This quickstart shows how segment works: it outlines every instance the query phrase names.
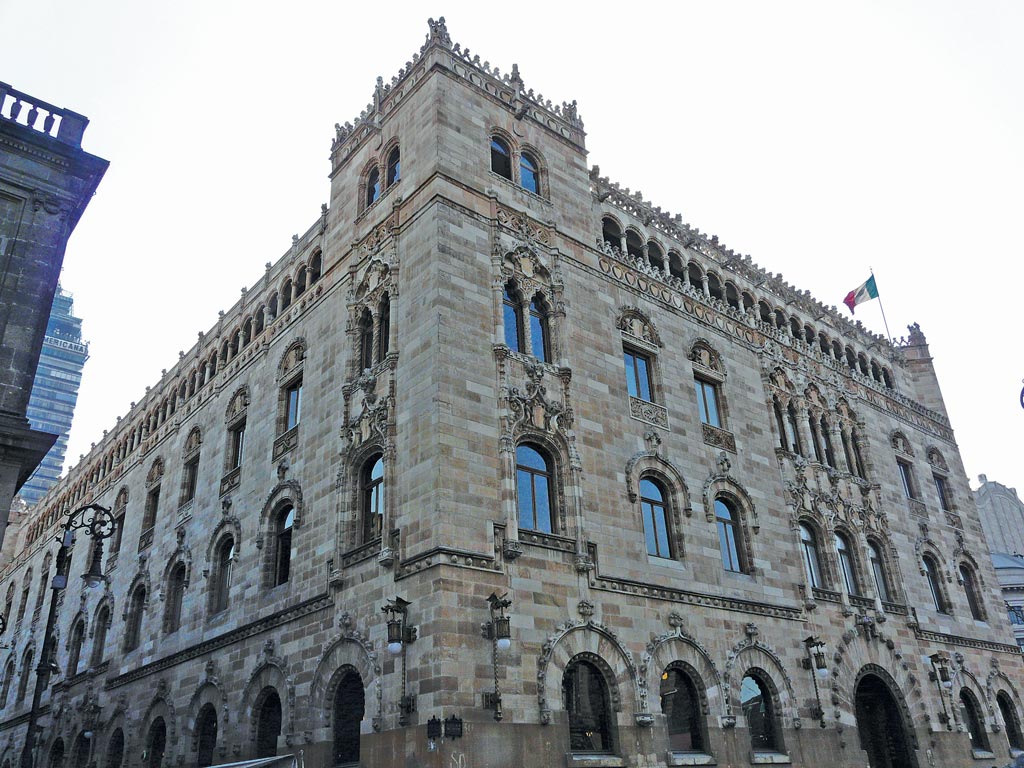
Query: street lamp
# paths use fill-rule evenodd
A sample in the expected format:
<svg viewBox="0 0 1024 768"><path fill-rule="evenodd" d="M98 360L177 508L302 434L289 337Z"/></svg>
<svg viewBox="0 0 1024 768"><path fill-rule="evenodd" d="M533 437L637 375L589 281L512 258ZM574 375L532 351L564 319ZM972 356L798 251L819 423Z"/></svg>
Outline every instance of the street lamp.
<svg viewBox="0 0 1024 768"><path fill-rule="evenodd" d="M808 670L815 670L812 679L814 689L816 705L814 715L822 728L826 727L825 714L821 702L818 679L825 680L829 675L827 659L825 652L825 642L818 637L812 635L803 640L807 653L806 657L802 659L802 666Z"/></svg>
<svg viewBox="0 0 1024 768"><path fill-rule="evenodd" d="M403 727L409 724L411 714L415 711L415 695L408 693L407 684L407 646L418 638L418 628L408 622L408 609L410 602L396 596L393 600L389 600L381 609L386 616L387 636L388 643L387 648L392 655L400 655L402 684L402 692L399 703L400 714L399 723Z"/></svg>
<svg viewBox="0 0 1024 768"><path fill-rule="evenodd" d="M87 588L95 588L106 581L102 573L102 541L113 534L116 524L109 508L93 503L71 511L68 515L61 536L56 540L61 544L57 554L55 573L51 583L51 594L46 626L43 638L43 645L36 670L36 679L26 736L21 758L21 768L32 768L38 716L42 695L48 684L51 673L57 671L52 662L53 652L53 632L57 617L58 593L67 587L70 548L74 542L75 530L83 530L93 544L92 560L88 570L82 577Z"/></svg>
<svg viewBox="0 0 1024 768"><path fill-rule="evenodd" d="M484 696L485 706L494 710L494 719L500 721L503 717L502 702L498 676L498 653L509 650L511 646L511 635L510 618L506 613L512 602L506 595L498 596L493 592L487 599L489 604L490 620L481 625L482 634L484 638L492 640L492 661L494 673L494 691Z"/></svg>

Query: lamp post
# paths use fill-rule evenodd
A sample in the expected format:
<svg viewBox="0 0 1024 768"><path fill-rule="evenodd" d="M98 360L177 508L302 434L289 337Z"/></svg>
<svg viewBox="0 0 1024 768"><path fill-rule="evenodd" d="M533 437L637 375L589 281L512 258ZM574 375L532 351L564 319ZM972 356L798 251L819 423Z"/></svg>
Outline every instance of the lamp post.
<svg viewBox="0 0 1024 768"><path fill-rule="evenodd" d="M932 666L929 675L930 680L936 683L940 697L943 711L939 717L940 721L946 725L947 730L953 730L952 719L946 705L946 698L947 694L951 695L953 684L950 668L950 660L949 655L941 651L924 658Z"/></svg>
<svg viewBox="0 0 1024 768"><path fill-rule="evenodd" d="M803 667L808 670L815 670L812 676L816 705L814 715L822 728L826 727L824 710L821 701L818 681L820 677L823 681L829 676L829 672L825 650L825 643L818 636L809 636L803 641L807 652L806 656L802 661Z"/></svg>
<svg viewBox="0 0 1024 768"><path fill-rule="evenodd" d="M396 596L393 600L388 601L381 609L387 617L386 623L387 627L388 651L393 655L400 655L402 692L399 704L400 711L399 724L404 727L409 724L411 715L415 710L415 695L407 693L407 646L418 638L418 628L408 622L408 609L410 602Z"/></svg>
<svg viewBox="0 0 1024 768"><path fill-rule="evenodd" d="M114 533L115 523L110 509L94 503L76 509L68 514L62 534L57 540L60 545L57 555L55 573L51 583L51 596L41 652L36 670L36 679L26 736L21 758L21 768L32 768L38 716L42 695L48 684L50 675L54 670L52 659L55 650L52 636L57 615L58 593L67 587L70 549L74 542L75 530L83 530L94 544L91 562L87 572L82 577L87 588L95 588L106 581L102 571L103 541Z"/></svg>
<svg viewBox="0 0 1024 768"><path fill-rule="evenodd" d="M494 691L489 697L485 695L485 705L494 710L494 719L499 722L503 717L502 702L498 676L498 652L508 650L511 646L511 639L510 618L505 612L510 606L512 601L505 595L499 597L493 592L487 599L489 604L490 620L481 625L482 634L484 638L492 640L492 662L494 673Z"/></svg>

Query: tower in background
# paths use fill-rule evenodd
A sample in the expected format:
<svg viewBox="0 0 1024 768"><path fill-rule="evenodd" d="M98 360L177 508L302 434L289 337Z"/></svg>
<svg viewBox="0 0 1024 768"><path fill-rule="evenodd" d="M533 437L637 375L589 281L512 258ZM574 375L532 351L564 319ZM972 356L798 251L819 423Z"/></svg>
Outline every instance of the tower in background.
<svg viewBox="0 0 1024 768"><path fill-rule="evenodd" d="M84 365L88 357L88 343L82 340L82 320L73 314L73 296L58 285L48 322L27 412L30 423L34 429L58 435L57 440L39 466L22 488L20 495L29 505L35 505L61 475Z"/></svg>

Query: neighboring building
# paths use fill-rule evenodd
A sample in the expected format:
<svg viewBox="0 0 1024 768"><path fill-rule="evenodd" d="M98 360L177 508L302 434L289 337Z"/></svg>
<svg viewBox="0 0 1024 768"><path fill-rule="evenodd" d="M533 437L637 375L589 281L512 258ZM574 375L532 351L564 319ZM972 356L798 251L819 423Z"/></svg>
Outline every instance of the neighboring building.
<svg viewBox="0 0 1024 768"><path fill-rule="evenodd" d="M80 583L92 549L79 539L58 618L59 675L45 697L38 765L203 766L301 750L306 766L622 766L790 764L796 766L959 766L1003 764L1020 741L1022 669L921 329L894 346L589 168L576 104L541 103L514 69L504 76L452 42L441 19L420 50L388 85L379 80L370 108L353 124L339 126L331 151L331 205L52 490L18 532L19 557L0 573L12 648L0 660L0 766L21 745L55 536L67 511L92 500L111 507L120 525L105 549L106 589L89 592Z"/></svg>
<svg viewBox="0 0 1024 768"><path fill-rule="evenodd" d="M81 141L88 119L77 113L47 104L0 82L0 547L4 536L12 499L43 459L58 436L32 427L26 417L29 397L67 243L109 163L81 150Z"/></svg>
<svg viewBox="0 0 1024 768"><path fill-rule="evenodd" d="M1024 504L1019 498L1015 488L1009 488L997 482L991 481L983 473L979 477L980 487L974 492L983 530L991 552L991 557L1017 643L1024 649L1024 553Z"/></svg>
<svg viewBox="0 0 1024 768"><path fill-rule="evenodd" d="M58 286L48 322L27 412L32 427L39 431L58 435L57 440L39 466L22 488L19 495L30 505L36 504L61 475L84 365L88 357L88 344L82 340L81 319L73 315L73 297Z"/></svg>

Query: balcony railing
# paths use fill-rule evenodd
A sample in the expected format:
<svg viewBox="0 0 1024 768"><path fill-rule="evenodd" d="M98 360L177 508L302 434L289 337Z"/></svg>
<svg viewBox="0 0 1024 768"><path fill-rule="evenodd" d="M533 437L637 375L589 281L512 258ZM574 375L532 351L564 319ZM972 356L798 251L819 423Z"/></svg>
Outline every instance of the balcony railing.
<svg viewBox="0 0 1024 768"><path fill-rule="evenodd" d="M80 147L83 134L89 119L73 111L57 107L15 89L5 83L0 82L0 119L25 126L74 147Z"/></svg>

